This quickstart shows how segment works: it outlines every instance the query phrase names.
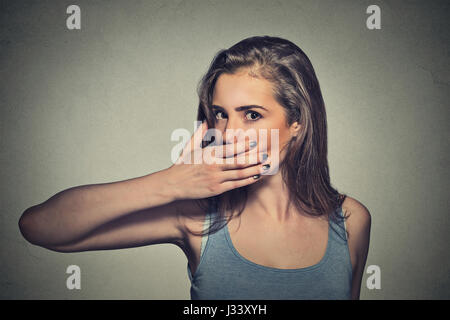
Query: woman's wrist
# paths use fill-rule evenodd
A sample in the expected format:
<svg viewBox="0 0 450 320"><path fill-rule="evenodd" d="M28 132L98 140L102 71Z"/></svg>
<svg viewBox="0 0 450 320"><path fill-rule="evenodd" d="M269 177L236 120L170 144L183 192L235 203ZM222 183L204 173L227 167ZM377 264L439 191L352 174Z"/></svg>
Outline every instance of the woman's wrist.
<svg viewBox="0 0 450 320"><path fill-rule="evenodd" d="M156 203L156 205L160 205L172 202L178 200L182 198L181 192L178 189L177 181L173 181L171 172L169 168L150 174L144 177L147 180L146 185L147 195L148 199L152 199L152 202Z"/></svg>

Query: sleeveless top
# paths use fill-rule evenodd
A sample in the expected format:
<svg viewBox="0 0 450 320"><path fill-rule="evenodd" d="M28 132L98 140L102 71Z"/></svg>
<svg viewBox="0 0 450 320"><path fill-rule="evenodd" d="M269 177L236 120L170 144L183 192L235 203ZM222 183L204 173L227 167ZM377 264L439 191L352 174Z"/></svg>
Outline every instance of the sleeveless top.
<svg viewBox="0 0 450 320"><path fill-rule="evenodd" d="M249 260L239 254L231 240L227 224L215 233L203 236L202 241L200 261L196 270L192 276L188 261L187 270L191 284L190 293L192 300L286 300L290 299L299 300L332 300L351 299L352 268L346 233L345 221L340 219L337 223L328 218L329 222L327 246L325 254L317 264L303 268L291 269L282 269L260 265ZM217 215L217 207L212 203L205 219L205 226L208 226ZM338 213L342 216L342 207L338 207Z"/></svg>

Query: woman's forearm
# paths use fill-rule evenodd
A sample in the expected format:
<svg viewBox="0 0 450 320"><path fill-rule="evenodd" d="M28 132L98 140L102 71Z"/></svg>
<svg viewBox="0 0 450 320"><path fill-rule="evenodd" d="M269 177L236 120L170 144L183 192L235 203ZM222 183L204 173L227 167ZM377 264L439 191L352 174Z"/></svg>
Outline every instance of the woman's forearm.
<svg viewBox="0 0 450 320"><path fill-rule="evenodd" d="M78 186L60 192L41 204L28 208L22 215L19 222L19 226L23 235L29 242L39 245L59 245L77 240L101 225L135 211L166 204L176 200L173 190L166 182L166 169L152 174L127 180L109 183Z"/></svg>

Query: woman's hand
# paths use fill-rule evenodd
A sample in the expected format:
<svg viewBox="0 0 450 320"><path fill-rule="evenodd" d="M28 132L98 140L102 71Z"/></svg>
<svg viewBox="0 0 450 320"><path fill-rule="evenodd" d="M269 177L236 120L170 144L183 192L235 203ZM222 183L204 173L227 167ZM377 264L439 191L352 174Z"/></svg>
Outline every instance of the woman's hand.
<svg viewBox="0 0 450 320"><path fill-rule="evenodd" d="M177 200L188 199L199 199L214 196L230 190L251 184L259 180L260 174L270 167L267 163L267 153L256 148L256 142L240 142L223 145L202 147L193 142L201 142L208 128L206 122L203 122L193 135L175 164L166 170L165 175L167 184L172 188Z"/></svg>

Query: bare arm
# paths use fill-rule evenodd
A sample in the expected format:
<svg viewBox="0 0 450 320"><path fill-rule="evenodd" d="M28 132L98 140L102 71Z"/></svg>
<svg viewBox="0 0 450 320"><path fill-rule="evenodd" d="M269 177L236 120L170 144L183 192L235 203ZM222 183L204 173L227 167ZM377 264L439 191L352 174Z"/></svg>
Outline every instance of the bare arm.
<svg viewBox="0 0 450 320"><path fill-rule="evenodd" d="M28 208L22 215L19 221L19 227L24 237L31 243L43 246L56 246L71 243L87 235L105 224L121 218L128 214L149 208L163 206L175 200L175 195L168 184L164 183L166 171L162 171L145 176L117 182L74 187L60 192L41 204Z"/></svg>
<svg viewBox="0 0 450 320"><path fill-rule="evenodd" d="M371 223L371 216L367 208L358 201L350 197L347 197L343 204L343 208L349 215L349 216L346 222L346 226L348 231L348 244L350 252L353 272L352 273L352 300L359 300L360 294L361 283L364 271L369 248Z"/></svg>
<svg viewBox="0 0 450 320"><path fill-rule="evenodd" d="M189 216L196 210L193 204L195 199L207 198L257 181L252 177L262 172L262 164L239 163L229 164L187 164L182 161L167 169L145 176L117 182L74 187L60 192L41 204L27 208L19 220L19 227L24 237L31 243L56 251L67 252L132 247L158 243L182 243L185 239L185 229L182 217L184 210ZM240 143L214 147L214 149L230 149L235 150L236 159L249 151L249 145ZM195 135L201 135L200 141L207 129L205 124L192 136L191 143L195 140ZM190 156L195 150L186 147L179 159L185 159L186 155ZM214 154L211 146L207 154ZM229 154L222 151L220 155Z"/></svg>

